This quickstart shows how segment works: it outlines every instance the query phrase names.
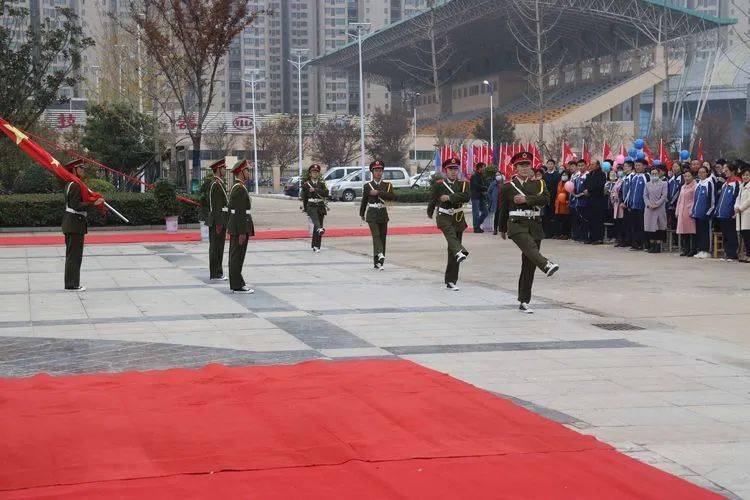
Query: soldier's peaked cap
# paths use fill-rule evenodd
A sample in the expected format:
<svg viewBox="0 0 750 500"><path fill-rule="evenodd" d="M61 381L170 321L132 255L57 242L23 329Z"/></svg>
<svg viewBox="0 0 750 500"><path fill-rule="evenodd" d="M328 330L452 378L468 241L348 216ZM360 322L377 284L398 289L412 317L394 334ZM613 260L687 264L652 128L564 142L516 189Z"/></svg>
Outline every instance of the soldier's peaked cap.
<svg viewBox="0 0 750 500"><path fill-rule="evenodd" d="M459 159L455 158L449 158L442 162L442 168L458 168L460 167L460 163Z"/></svg>
<svg viewBox="0 0 750 500"><path fill-rule="evenodd" d="M384 168L384 164L380 160L376 160L372 162L371 162L369 166L370 171L371 171L376 168L380 168L382 169Z"/></svg>
<svg viewBox="0 0 750 500"><path fill-rule="evenodd" d="M85 163L83 159L77 159L63 165L63 168L68 171L72 171L74 168L79 167L84 167Z"/></svg>
<svg viewBox="0 0 750 500"><path fill-rule="evenodd" d="M531 163L533 159L533 155L529 152L525 151L521 151L512 156L510 162L514 166L525 163Z"/></svg>
<svg viewBox="0 0 750 500"><path fill-rule="evenodd" d="M232 172L236 175L237 174L245 168L249 167L249 161L245 159L246 160L241 160L234 164L232 168Z"/></svg>
<svg viewBox="0 0 750 500"><path fill-rule="evenodd" d="M309 172L315 170L319 172L320 172L321 168L319 164L313 164L309 166L308 171Z"/></svg>
<svg viewBox="0 0 750 500"><path fill-rule="evenodd" d="M210 165L210 167L214 172L219 168L226 167L225 158L216 161Z"/></svg>

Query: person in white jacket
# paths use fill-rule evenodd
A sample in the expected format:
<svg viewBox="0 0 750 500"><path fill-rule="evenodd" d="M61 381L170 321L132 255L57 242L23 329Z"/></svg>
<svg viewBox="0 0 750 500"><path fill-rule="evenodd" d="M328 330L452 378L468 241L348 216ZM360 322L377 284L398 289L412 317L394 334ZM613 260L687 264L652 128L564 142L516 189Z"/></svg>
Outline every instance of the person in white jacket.
<svg viewBox="0 0 750 500"><path fill-rule="evenodd" d="M741 178L742 182L739 194L736 199L734 208L736 224L736 229L741 235L745 248L745 259L741 262L750 262L750 164L744 164L742 168Z"/></svg>

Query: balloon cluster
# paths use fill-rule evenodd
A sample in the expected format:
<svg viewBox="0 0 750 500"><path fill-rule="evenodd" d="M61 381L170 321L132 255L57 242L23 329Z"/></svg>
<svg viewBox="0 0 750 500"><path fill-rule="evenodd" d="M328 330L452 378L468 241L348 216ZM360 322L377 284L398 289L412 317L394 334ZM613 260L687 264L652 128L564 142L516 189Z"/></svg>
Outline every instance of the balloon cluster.
<svg viewBox="0 0 750 500"><path fill-rule="evenodd" d="M648 159L646 152L644 151L645 143L643 139L639 138L634 141L632 148L628 149L627 153L627 157L623 156L623 164L625 160L633 161L640 160L644 160ZM619 161L619 155L618 158Z"/></svg>

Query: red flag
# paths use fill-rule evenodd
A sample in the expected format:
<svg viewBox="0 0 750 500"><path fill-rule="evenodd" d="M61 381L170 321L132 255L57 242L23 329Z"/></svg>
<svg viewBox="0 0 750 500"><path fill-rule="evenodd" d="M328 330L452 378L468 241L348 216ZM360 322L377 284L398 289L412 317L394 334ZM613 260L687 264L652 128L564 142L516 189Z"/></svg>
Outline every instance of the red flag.
<svg viewBox="0 0 750 500"><path fill-rule="evenodd" d="M103 196L90 190L78 177L64 169L61 164L44 149L35 142L29 139L22 131L11 125L0 117L0 130L37 163L61 180L67 182L74 182L80 186L83 202L88 203L92 203ZM101 211L107 210L103 204L98 207Z"/></svg>
<svg viewBox="0 0 750 500"><path fill-rule="evenodd" d="M697 149L696 159L702 162L704 161L703 144L702 138L699 138L698 142Z"/></svg>
<svg viewBox="0 0 750 500"><path fill-rule="evenodd" d="M670 159L669 155L664 147L664 143L663 138L661 141L660 139L659 158L660 162L668 169L671 169L672 163L671 159Z"/></svg>
<svg viewBox="0 0 750 500"><path fill-rule="evenodd" d="M583 141L582 150L582 158L586 163L587 166L589 164L591 160L591 156L586 144L585 140Z"/></svg>
<svg viewBox="0 0 750 500"><path fill-rule="evenodd" d="M468 173L468 151L466 147L462 145L460 149L461 172L465 177Z"/></svg>
<svg viewBox="0 0 750 500"><path fill-rule="evenodd" d="M575 156L569 145L565 142L563 142L562 155L562 161L563 165L567 165L568 162L575 160Z"/></svg>
<svg viewBox="0 0 750 500"><path fill-rule="evenodd" d="M620 151L620 155L624 156L622 157L627 157L627 151L623 143L621 143Z"/></svg>
<svg viewBox="0 0 750 500"><path fill-rule="evenodd" d="M612 153L611 149L605 138L603 148L602 160L612 159Z"/></svg>
<svg viewBox="0 0 750 500"><path fill-rule="evenodd" d="M644 142L644 145L643 150L646 155L649 166L650 165L652 164L655 158L653 153L650 149L647 143Z"/></svg>

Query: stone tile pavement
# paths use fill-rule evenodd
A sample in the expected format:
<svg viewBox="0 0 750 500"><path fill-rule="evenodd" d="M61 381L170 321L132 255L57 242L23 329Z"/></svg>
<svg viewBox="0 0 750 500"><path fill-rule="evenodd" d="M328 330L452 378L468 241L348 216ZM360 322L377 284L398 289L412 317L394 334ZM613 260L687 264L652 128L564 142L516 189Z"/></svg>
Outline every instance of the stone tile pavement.
<svg viewBox="0 0 750 500"><path fill-rule="evenodd" d="M244 269L246 280L256 288L255 295L231 295L226 284L206 281L207 246L203 244L87 246L81 279L90 291L81 294L61 291L63 249L58 247L0 248L0 376L17 377L43 372L61 374L194 367L216 362L230 365L292 363L313 359L343 359L399 356L460 378L573 428L594 435L630 455L731 497L750 497L750 430L750 369L727 362L708 340L683 335L654 321L630 321L638 330L611 331L594 325L622 322L550 301L537 302L535 316L519 315L513 294L485 284L463 282L459 294L444 290L440 274L413 266L388 265L385 272L372 271L369 259L351 252L327 248L321 254L311 254L305 241L252 241Z"/></svg>

